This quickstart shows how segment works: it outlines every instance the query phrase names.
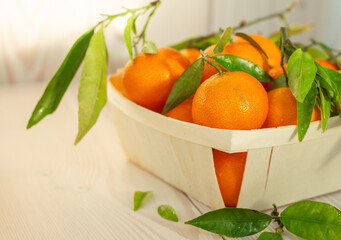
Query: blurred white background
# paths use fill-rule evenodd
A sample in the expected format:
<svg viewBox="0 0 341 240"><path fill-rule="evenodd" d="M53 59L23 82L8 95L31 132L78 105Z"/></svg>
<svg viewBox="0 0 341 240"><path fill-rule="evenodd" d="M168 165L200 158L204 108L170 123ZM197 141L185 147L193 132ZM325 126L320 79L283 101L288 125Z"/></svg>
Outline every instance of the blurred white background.
<svg viewBox="0 0 341 240"><path fill-rule="evenodd" d="M121 6L134 7L145 5L150 1L143 0L61 0L57 1L29 0L0 0L0 84L28 83L50 80L75 40L83 33L102 19L99 14L104 13L113 14L121 11ZM161 5L156 14L152 19L147 34L147 38L154 41L160 47L175 43L192 36L203 35L217 31L219 27L234 26L244 19L251 20L284 9L292 0L161 0ZM336 48L341 49L341 31L340 24L341 0L300 0L294 12L287 14L289 23L315 23L315 27L294 40L303 42L308 41L311 36ZM126 19L122 19L113 23L106 31L106 38L109 54L109 72L113 72L116 68L124 65L128 58L122 35ZM277 30L281 25L280 20L271 20L242 30L249 33L261 33L267 35Z"/></svg>

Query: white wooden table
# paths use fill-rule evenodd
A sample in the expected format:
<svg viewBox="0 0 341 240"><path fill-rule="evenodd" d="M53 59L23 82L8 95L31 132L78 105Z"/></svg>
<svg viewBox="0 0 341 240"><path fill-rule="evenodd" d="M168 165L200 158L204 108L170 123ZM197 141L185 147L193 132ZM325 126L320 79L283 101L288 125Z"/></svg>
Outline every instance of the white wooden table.
<svg viewBox="0 0 341 240"><path fill-rule="evenodd" d="M35 86L0 87L0 240L34 240L59 239L63 240L80 239L102 240L153 239L198 239L203 240L226 239L182 223L199 215L199 211L204 212L210 210L203 205L189 198L183 193L175 189L164 182L126 161L110 117L109 109L105 108L96 125L77 147L72 145L77 132L77 94L74 86L69 90L57 111L30 130L26 131L26 125L35 104L43 92L45 85ZM171 204L177 212L179 219L178 223L167 221L158 216L156 209L161 204ZM132 211L134 191L153 191L153 197L137 212ZM330 203L341 209L341 191L328 195L315 198L316 200ZM289 234L285 234L285 239L297 239ZM244 239L256 239L255 235ZM273 230L276 225L272 225L268 230Z"/></svg>

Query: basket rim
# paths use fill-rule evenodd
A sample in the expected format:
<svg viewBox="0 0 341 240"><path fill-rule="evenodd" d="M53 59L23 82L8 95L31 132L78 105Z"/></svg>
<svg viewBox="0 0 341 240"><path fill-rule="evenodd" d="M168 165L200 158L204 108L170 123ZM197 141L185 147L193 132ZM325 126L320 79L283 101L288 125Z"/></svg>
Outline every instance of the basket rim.
<svg viewBox="0 0 341 240"><path fill-rule="evenodd" d="M216 149L227 152L239 152L246 151L250 149L268 148L285 145L299 143L297 133L297 125L282 126L275 128L268 128L248 130L234 130L213 128L177 120L152 111L141 106L133 102L119 93L111 83L108 76L108 86L107 90L109 103L131 118L154 129L169 135L202 145L209 146ZM326 131L322 133L321 121L312 122L303 141L304 142L316 139L341 132L341 118L336 116L329 119Z"/></svg>

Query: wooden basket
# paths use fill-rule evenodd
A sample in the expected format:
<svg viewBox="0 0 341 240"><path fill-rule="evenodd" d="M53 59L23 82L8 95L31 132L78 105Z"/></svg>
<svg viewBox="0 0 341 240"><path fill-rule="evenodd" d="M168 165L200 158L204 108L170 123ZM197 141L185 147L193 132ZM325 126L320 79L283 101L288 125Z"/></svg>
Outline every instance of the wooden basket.
<svg viewBox="0 0 341 240"><path fill-rule="evenodd" d="M109 82L108 87L108 98L112 109L113 117L121 143L129 160L172 185L214 209L223 208L224 204L220 192L215 174L212 152L212 148L231 153L236 152L248 152L241 190L237 207L241 207L262 210L271 208L274 202L279 206L341 189L341 119L337 117L330 118L326 131L322 133L320 122L312 122L303 142L299 143L296 126L251 130L228 130L211 128L188 123L169 118L144 108L123 97Z"/></svg>

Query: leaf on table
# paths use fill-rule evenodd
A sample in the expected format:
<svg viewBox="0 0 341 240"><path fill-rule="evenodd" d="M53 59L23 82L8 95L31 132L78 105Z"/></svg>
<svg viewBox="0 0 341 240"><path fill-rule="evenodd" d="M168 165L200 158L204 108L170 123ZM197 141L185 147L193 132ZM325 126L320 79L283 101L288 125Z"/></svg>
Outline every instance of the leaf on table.
<svg viewBox="0 0 341 240"><path fill-rule="evenodd" d="M57 108L68 87L77 71L84 58L86 52L90 41L94 33L94 28L79 37L76 41L63 61L61 65L55 74L50 81L43 94L36 106L27 125L27 129L31 128L32 126L36 124L41 120L47 115L53 113Z"/></svg>
<svg viewBox="0 0 341 240"><path fill-rule="evenodd" d="M301 201L291 205L284 210L280 215L280 219L283 224L287 230L296 235L304 239L315 240L323 240L340 239L341 233L341 211L334 207L328 204L319 202L309 201Z"/></svg>
<svg viewBox="0 0 341 240"><path fill-rule="evenodd" d="M199 58L188 67L181 75L177 80L174 85L168 97L162 113L165 114L184 101L193 95L196 91L200 84L202 75L204 70L204 66L205 62L203 58Z"/></svg>
<svg viewBox="0 0 341 240"><path fill-rule="evenodd" d="M134 211L136 211L141 208L152 195L152 192L150 191L144 192L140 191L136 191L134 195Z"/></svg>
<svg viewBox="0 0 341 240"><path fill-rule="evenodd" d="M212 211L202 215L192 220L186 222L185 224L189 224L208 231L222 235L230 237L243 237L252 235L257 233L263 230L271 223L272 217L264 213L249 209L235 208L224 208L218 210Z"/></svg>
<svg viewBox="0 0 341 240"><path fill-rule="evenodd" d="M316 66L312 57L308 54L304 52L300 49L297 49L290 57L288 61L287 70L288 79L290 88L297 101L302 103L310 90L315 78L317 70Z"/></svg>
<svg viewBox="0 0 341 240"><path fill-rule="evenodd" d="M297 115L298 121L297 125L298 131L298 136L299 142L303 140L310 125L311 120L314 107L316 102L317 90L316 84L317 83L313 82L311 87L303 102L304 103L297 101Z"/></svg>
<svg viewBox="0 0 341 240"><path fill-rule="evenodd" d="M213 50L212 53L216 54L221 53L224 49L225 45L231 40L232 29L233 28L229 27L227 28L226 28Z"/></svg>
<svg viewBox="0 0 341 240"><path fill-rule="evenodd" d="M78 133L75 141L75 145L80 141L96 122L99 115L107 100L106 82L107 72L107 52L103 30L101 27L94 35L91 40L88 49L86 53L80 81L78 95L79 109L78 116L79 120L78 127Z"/></svg>
<svg viewBox="0 0 341 240"><path fill-rule="evenodd" d="M179 221L175 211L174 208L169 205L160 205L157 210L159 215L164 218L168 220L175 221L173 222L177 222Z"/></svg>
<svg viewBox="0 0 341 240"><path fill-rule="evenodd" d="M256 64L252 62L242 58L232 55L226 54L222 54L224 55L217 55L212 57L214 61L215 61L222 67L228 71L242 71L247 73L251 75L260 81L265 82L273 82L273 80L269 74Z"/></svg>
<svg viewBox="0 0 341 240"><path fill-rule="evenodd" d="M125 43L127 47L130 58L132 62L134 62L133 57L132 39L131 34L134 28L135 15L133 14L128 18L126 26L124 30L124 37Z"/></svg>
<svg viewBox="0 0 341 240"><path fill-rule="evenodd" d="M283 240L282 236L280 234L268 232L264 232L256 239L259 240Z"/></svg>

